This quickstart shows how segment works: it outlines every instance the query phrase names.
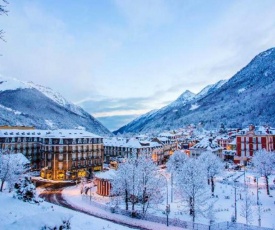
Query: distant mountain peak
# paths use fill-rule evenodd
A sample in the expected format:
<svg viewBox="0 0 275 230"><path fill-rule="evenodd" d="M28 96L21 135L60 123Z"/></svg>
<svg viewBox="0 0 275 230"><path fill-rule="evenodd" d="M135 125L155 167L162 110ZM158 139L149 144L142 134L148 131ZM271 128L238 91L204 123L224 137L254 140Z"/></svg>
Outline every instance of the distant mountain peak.
<svg viewBox="0 0 275 230"><path fill-rule="evenodd" d="M195 95L195 94L188 90L187 90L183 92L174 102L184 103L193 99Z"/></svg>
<svg viewBox="0 0 275 230"><path fill-rule="evenodd" d="M244 67L228 80L222 80L207 86L196 95L186 90L178 99L166 106L150 114L150 116L142 116L138 118L133 122L119 129L118 132L134 132L138 133L145 132L155 132L167 129L176 129L189 124L203 124L205 129L217 128L222 122L228 127L244 127L251 123L258 124L268 124L275 127L275 107L274 103L275 91L275 48L272 48L260 53L256 56Z"/></svg>
<svg viewBox="0 0 275 230"><path fill-rule="evenodd" d="M0 75L0 125L8 125L15 126L17 125L34 126L41 129L55 129L59 128L68 129L72 129L78 127L84 127L91 132L100 135L111 135L110 131L106 128L98 121L88 113L81 108L66 100L61 94L56 92L50 88L30 82L24 82L14 78L4 77Z"/></svg>

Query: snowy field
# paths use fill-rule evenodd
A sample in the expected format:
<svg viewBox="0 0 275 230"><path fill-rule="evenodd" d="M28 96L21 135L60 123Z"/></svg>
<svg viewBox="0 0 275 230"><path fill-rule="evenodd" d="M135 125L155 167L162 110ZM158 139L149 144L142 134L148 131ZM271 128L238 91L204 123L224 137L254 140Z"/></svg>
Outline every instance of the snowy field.
<svg viewBox="0 0 275 230"><path fill-rule="evenodd" d="M243 216L244 205L246 200L244 194L244 181L248 188L248 194L252 201L251 210L252 208L252 213L250 217L252 225L258 226L258 219L259 219L257 203L257 188L255 180L254 182L255 175L251 172L247 171L244 176L244 171L224 171L223 175L216 180L215 193L215 197L210 199L215 200L214 209L215 223L226 222L226 221L230 222L235 210L234 206L235 196L234 180L238 181L236 185L237 222L245 224L246 220ZM80 185L67 188L63 191L63 195L66 200L73 205L79 207L109 216L116 219L121 218L125 220L129 217L114 214L109 211L112 199L108 197L102 197L96 194L95 189L92 190L91 197L92 202L90 202L90 193L83 195L80 194ZM259 188L259 202L262 204L261 209L261 226L264 227L275 228L275 194L273 189L274 185L273 183L274 177L271 177L269 181L271 188L269 197L266 193L264 178L259 178L258 186ZM171 204L171 191L170 180L169 182L169 203L171 207L171 213L169 214L169 218L174 219L175 218L186 221L191 221L191 217L188 215L188 211L185 204L180 201L175 193L173 202ZM152 214L156 216L166 217L164 212L166 204L166 200L164 203L149 209L148 213ZM196 223L209 224L209 220L200 216L196 218ZM95 202L101 204L106 204L105 210L99 207L95 208L93 204ZM155 226L153 229L164 229L165 226L159 228ZM128 220L137 222L140 220L132 219ZM124 205L123 204L119 206L123 209ZM169 229L173 229L170 226ZM165 186L163 189L166 190Z"/></svg>
<svg viewBox="0 0 275 230"><path fill-rule="evenodd" d="M42 202L40 205L27 203L20 200L14 199L11 194L3 193L0 192L0 230L38 230L47 225L52 230L54 226L62 224L62 220L71 220L71 229L76 230L86 230L90 229L99 230L126 230L130 228L115 224L101 219L95 218L85 214L80 213L45 202Z"/></svg>

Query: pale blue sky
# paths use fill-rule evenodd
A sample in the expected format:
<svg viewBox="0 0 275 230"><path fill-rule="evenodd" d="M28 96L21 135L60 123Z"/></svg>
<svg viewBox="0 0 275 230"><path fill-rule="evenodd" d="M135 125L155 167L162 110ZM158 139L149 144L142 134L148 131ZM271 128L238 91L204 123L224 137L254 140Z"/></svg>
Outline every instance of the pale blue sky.
<svg viewBox="0 0 275 230"><path fill-rule="evenodd" d="M107 1L76 0L12 0L8 6L9 16L0 16L1 26L6 32L5 37L7 43L0 43L0 51L3 55L0 59L0 71L2 75L13 77L26 81L30 81L50 87L64 95L67 99L76 103L98 118L111 130L118 128L135 117L150 110L159 108L176 99L186 88L197 94L204 86L230 77L246 64L258 53L275 45L275 2L271 0L246 0L203 1L172 0L146 0L142 1L122 0Z"/></svg>

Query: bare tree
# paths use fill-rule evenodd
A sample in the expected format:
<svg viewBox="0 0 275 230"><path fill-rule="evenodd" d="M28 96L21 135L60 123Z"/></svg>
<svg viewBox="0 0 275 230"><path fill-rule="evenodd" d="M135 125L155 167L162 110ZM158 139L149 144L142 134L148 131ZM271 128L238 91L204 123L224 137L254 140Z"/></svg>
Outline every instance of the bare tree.
<svg viewBox="0 0 275 230"><path fill-rule="evenodd" d="M252 161L254 167L259 176L263 176L265 179L266 183L266 187L267 195L270 195L269 186L269 181L268 183L269 176L271 176L272 175L275 168L275 153L273 152L268 152L264 149L262 150L260 150L255 153L253 158Z"/></svg>

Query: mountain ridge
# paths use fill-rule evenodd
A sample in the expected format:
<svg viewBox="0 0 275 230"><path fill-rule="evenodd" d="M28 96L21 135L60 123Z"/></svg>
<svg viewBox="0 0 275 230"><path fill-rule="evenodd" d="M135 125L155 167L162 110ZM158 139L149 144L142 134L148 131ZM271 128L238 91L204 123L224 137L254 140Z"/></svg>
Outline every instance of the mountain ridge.
<svg viewBox="0 0 275 230"><path fill-rule="evenodd" d="M79 128L84 128L88 131L100 135L111 135L111 132L92 116L80 107L75 105L64 98L61 94L57 93L50 88L36 84L32 82L24 82L17 79L4 77L0 75L0 124L14 126L18 125L31 126L41 129L58 129L62 128L66 129Z"/></svg>
<svg viewBox="0 0 275 230"><path fill-rule="evenodd" d="M221 122L228 126L235 127L247 126L250 123L267 123L275 126L275 118L271 115L275 113L275 106L272 99L275 98L275 48L271 48L255 56L251 61L228 80L221 80L214 84L207 86L190 100L178 106L174 106L177 100L147 116L143 115L142 117L138 118L117 130L114 133L134 132L133 133L161 131L163 129L174 129L182 127L184 125L201 123L207 128L217 128Z"/></svg>

